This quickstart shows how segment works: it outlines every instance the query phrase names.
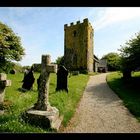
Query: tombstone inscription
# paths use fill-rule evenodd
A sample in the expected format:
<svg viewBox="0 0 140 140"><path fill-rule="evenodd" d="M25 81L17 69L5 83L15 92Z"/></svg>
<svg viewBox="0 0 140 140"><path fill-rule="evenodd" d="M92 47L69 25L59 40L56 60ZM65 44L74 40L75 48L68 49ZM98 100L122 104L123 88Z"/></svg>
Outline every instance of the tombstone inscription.
<svg viewBox="0 0 140 140"><path fill-rule="evenodd" d="M38 93L38 98L37 103L35 103L33 107L26 111L26 117L24 118L28 118L28 122L30 122L32 124L38 125L46 128L50 128L58 130L61 124L62 119L62 115L60 118L59 114L59 110L55 107L52 107L49 103L48 96L49 98L49 81L50 73L55 72L56 74L57 69L57 65L51 64L50 61L50 55L42 55L41 71L40 78Z"/></svg>

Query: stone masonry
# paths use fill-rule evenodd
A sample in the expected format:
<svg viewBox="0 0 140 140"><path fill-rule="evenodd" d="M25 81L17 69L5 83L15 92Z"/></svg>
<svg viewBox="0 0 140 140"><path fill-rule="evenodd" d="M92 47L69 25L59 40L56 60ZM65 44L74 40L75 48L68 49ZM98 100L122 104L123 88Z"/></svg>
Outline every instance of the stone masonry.
<svg viewBox="0 0 140 140"><path fill-rule="evenodd" d="M94 31L91 24L89 22L87 18L83 20L83 23L80 23L80 21L77 21L77 24L75 24L71 23L69 27L66 23L64 26L64 34L65 32L64 41L64 61L65 67L69 70L86 70L89 72L93 72L93 60L94 62L93 56L94 52L93 51L94 46L93 45L93 41Z"/></svg>
<svg viewBox="0 0 140 140"><path fill-rule="evenodd" d="M42 127L49 128L53 129L58 130L61 124L62 118L59 114L59 110L55 107L52 107L49 103L49 83L50 77L49 79L50 73L55 72L56 74L57 70L57 65L53 64L51 64L50 60L50 56L48 55L42 55L41 71L40 78L39 88L38 95L38 99L37 103L35 103L33 107L26 111L23 118L30 123L36 125L38 125ZM26 119L27 117L27 120Z"/></svg>

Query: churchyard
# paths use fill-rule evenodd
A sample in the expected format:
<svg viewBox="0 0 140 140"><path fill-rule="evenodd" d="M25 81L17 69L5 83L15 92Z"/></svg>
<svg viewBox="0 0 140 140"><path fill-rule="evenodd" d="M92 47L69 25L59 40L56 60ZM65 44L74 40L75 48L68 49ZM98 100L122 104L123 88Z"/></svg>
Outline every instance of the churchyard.
<svg viewBox="0 0 140 140"><path fill-rule="evenodd" d="M38 97L37 84L37 80L40 74L41 73L34 73L35 81L33 87L33 89L29 91L23 92L18 89L22 87L22 81L24 74L25 73L18 73L14 74L7 74L7 79L10 79L12 82L12 86L6 87L5 92L5 94L3 106L1 106L1 109L4 108L4 114L0 116L0 132L12 132L25 133L23 132L32 133L38 133L55 132L55 130L47 129L37 126L32 125L28 123L27 123L22 119L21 114L27 110L37 102ZM88 75L81 74L74 76L69 77L68 80L68 86L69 92L64 91L60 91L56 92L57 77L56 73L52 73L51 75L50 73L49 95L49 102L51 106L55 106L59 111L60 115L64 116L63 117L62 126L66 126L68 122L73 115L75 111L77 105L81 97L88 80Z"/></svg>
<svg viewBox="0 0 140 140"><path fill-rule="evenodd" d="M14 49L8 54L10 52L4 50L8 48L7 47L4 42L2 47L4 51L1 54L0 58L1 66L1 72L4 72L0 76L0 132L17 132L21 133L25 132L30 133L37 133L56 132L60 126L65 127L73 116L80 100L82 96L90 75L96 74L98 67L97 63L99 62L95 57L93 53L94 46L93 45L93 37L94 33L91 25L88 20L89 19L84 19L82 24L78 20L75 27L72 22L69 27L66 23L64 26L66 37L65 35L64 50L64 62L61 58L62 67L57 68L57 64L51 62L49 55L42 55L41 69L41 73L36 73L32 71L32 67L27 74L15 71L11 71L11 75L9 72L10 66L14 68L14 66L11 61L7 61L6 57L11 55L11 58L15 57L13 60L20 61L25 52L21 45L13 47L15 43L20 44L20 39L17 43L18 38L12 42L11 46L8 46ZM111 73L111 74L107 76L107 81L109 85L115 92L123 101L125 106L140 120L140 95L137 93L140 93L139 87L140 79L140 73L134 72L134 71L139 69L140 63L139 59L140 45L134 45L139 43L140 34L138 34L137 39L131 39L128 47L122 48L121 53L127 56L131 56L130 59L124 57L118 58L119 62L115 59L114 63L118 63L118 68L113 70L114 71L118 70L122 72ZM2 34L1 36L3 37L2 41L7 38ZM6 28L5 25L1 24L2 29ZM6 29L10 32L13 32L8 28ZM79 36L76 32L81 33ZM132 50L128 48L132 46ZM9 37L9 32L6 36ZM11 36L11 38L17 38L12 36ZM80 38L86 38L86 40L82 39ZM12 52L18 52L16 54ZM111 59L113 58L111 55ZM27 76L29 74L31 75Z"/></svg>

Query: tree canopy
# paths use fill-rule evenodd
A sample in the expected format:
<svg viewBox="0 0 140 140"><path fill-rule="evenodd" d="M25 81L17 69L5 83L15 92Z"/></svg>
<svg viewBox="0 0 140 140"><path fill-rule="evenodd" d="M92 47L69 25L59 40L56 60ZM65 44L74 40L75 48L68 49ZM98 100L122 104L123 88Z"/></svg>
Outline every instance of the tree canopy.
<svg viewBox="0 0 140 140"><path fill-rule="evenodd" d="M109 53L103 56L101 59L106 59L107 61L108 70L110 71L114 71L119 70L120 66L119 64L120 60L120 58L119 54L115 53L116 52L112 52L110 53Z"/></svg>
<svg viewBox="0 0 140 140"><path fill-rule="evenodd" d="M133 71L137 69L138 68L140 68L140 32L138 33L137 34L136 32L135 37L132 38L123 45L122 44L121 49L119 49L121 56L121 68L123 73L128 72L126 73L130 73L127 75L131 76L131 71Z"/></svg>
<svg viewBox="0 0 140 140"><path fill-rule="evenodd" d="M60 65L64 65L64 56L59 56L58 58L57 56L56 63L56 64Z"/></svg>
<svg viewBox="0 0 140 140"><path fill-rule="evenodd" d="M21 40L20 37L15 34L12 29L5 24L4 25L1 21L0 24L0 65L1 69L6 70L4 69L8 66L6 64L9 62L13 61L11 60L20 61L22 59L23 55L25 55L24 49L21 44Z"/></svg>

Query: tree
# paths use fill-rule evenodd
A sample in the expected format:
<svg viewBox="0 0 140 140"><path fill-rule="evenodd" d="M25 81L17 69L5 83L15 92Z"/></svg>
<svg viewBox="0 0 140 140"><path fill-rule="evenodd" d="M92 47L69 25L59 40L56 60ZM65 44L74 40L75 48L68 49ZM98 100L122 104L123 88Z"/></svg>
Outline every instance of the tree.
<svg viewBox="0 0 140 140"><path fill-rule="evenodd" d="M120 59L120 58L119 54L112 52L110 53L109 53L103 56L101 59L106 59L107 61L108 71L115 71L120 69L120 63L119 65Z"/></svg>
<svg viewBox="0 0 140 140"><path fill-rule="evenodd" d="M56 64L60 65L64 65L64 56L61 56L56 59Z"/></svg>
<svg viewBox="0 0 140 140"><path fill-rule="evenodd" d="M5 72L8 71L9 68L8 68L11 61L15 60L16 61L20 61L22 58L24 54L25 56L24 49L21 44L21 40L20 37L15 34L12 29L5 24L4 24L0 22L0 72L5 71Z"/></svg>
<svg viewBox="0 0 140 140"><path fill-rule="evenodd" d="M123 73L123 77L126 79L127 79L131 77L131 72L138 68L140 68L140 32L138 33L136 33L134 38L132 38L128 41L122 46L121 45L121 49L118 50L121 52L121 69Z"/></svg>

